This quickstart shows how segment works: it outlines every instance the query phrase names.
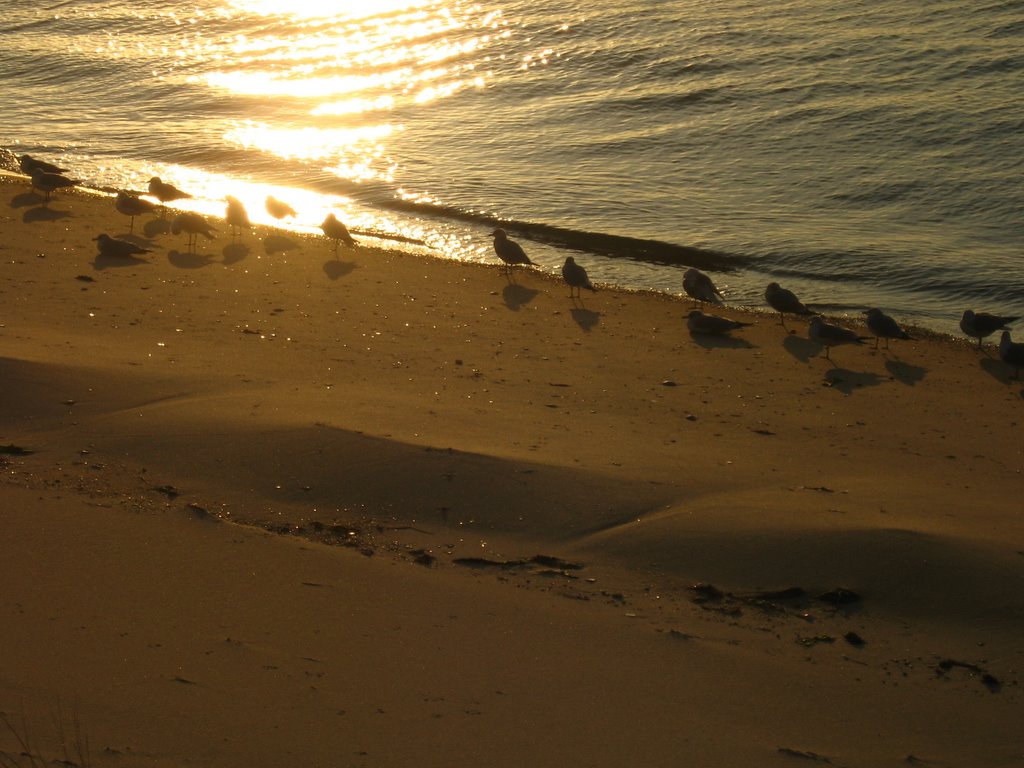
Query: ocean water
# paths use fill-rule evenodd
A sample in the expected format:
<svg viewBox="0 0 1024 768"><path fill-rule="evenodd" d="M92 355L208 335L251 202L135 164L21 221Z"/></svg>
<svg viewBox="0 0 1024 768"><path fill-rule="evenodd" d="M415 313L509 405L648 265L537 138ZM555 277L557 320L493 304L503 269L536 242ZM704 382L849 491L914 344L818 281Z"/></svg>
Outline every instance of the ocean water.
<svg viewBox="0 0 1024 768"><path fill-rule="evenodd" d="M545 269L556 270L570 253L599 281L680 294L684 268L695 264L711 274L733 304L761 308L765 284L775 279L821 310L843 315L877 305L906 322L952 333L964 308L1024 315L1024 6L1017 0L971 3L942 0L855 0L842 4L789 0L767 4L736 0L577 0L466 2L455 0L146 0L6 0L0 24L0 147L56 161L93 186L143 190L153 174L195 193L195 209L220 214L226 193L243 199L254 219L269 221L261 202L271 192L300 210L294 228L312 232L331 209L367 240L457 259L494 262L489 233L499 221Z"/></svg>

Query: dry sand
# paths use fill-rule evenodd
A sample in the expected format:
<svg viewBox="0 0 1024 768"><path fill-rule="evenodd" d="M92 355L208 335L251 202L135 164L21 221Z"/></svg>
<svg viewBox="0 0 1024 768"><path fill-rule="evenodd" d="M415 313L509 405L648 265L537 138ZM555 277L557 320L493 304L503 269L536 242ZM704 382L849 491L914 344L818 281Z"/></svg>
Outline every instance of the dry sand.
<svg viewBox="0 0 1024 768"><path fill-rule="evenodd" d="M59 191L46 206L22 178L0 180L0 537L0 713L47 758L63 758L78 723L95 766L982 766L1024 765L1024 514L1024 387L993 354L947 338L834 349L829 363L806 337L806 324L760 313L730 341L692 338L685 328L688 300L605 288L574 303L561 279L547 272L464 264L361 246L333 253L325 239L255 228L233 243L225 228L194 255L154 217L135 221L135 235L153 249L141 263L99 259L92 237L129 231L109 196ZM18 760L15 735L0 726L0 750Z"/></svg>

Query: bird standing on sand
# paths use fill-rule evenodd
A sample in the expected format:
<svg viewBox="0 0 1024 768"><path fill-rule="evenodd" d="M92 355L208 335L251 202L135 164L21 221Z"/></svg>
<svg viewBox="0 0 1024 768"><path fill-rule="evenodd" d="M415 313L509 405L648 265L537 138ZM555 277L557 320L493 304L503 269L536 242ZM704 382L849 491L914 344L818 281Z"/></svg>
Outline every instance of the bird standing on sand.
<svg viewBox="0 0 1024 768"><path fill-rule="evenodd" d="M508 238L507 233L501 228L496 228L491 235L494 237L493 245L496 255L504 262L506 274L510 273L511 268L517 264L533 265L533 263L527 255L520 244Z"/></svg>
<svg viewBox="0 0 1024 768"><path fill-rule="evenodd" d="M829 352L831 347L846 344L862 344L864 339L853 331L838 325L827 323L821 316L816 316L811 319L808 329L808 337L825 348L825 358L830 359Z"/></svg>
<svg viewBox="0 0 1024 768"><path fill-rule="evenodd" d="M694 268L688 268L683 275L683 288L686 294L697 301L702 308L704 303L723 304L724 300L722 295L709 276Z"/></svg>
<svg viewBox="0 0 1024 768"><path fill-rule="evenodd" d="M780 313L780 322L784 326L785 313L797 315L808 315L813 314L797 297L793 292L780 286L777 282L770 282L766 288L765 293L765 299L768 305Z"/></svg>
<svg viewBox="0 0 1024 768"><path fill-rule="evenodd" d="M320 226L326 236L334 241L333 253L337 256L337 250L340 242L344 241L349 247L355 247L357 244L350 234L345 224L338 220L334 213L330 212Z"/></svg>
<svg viewBox="0 0 1024 768"><path fill-rule="evenodd" d="M280 220L289 216L293 217L297 215L295 210L287 203L272 196L267 196L265 203L266 210L274 218Z"/></svg>
<svg viewBox="0 0 1024 768"><path fill-rule="evenodd" d="M211 240L215 239L216 230L199 213L185 212L177 215L172 222L171 227L172 234L178 234L183 231L187 234L187 241L190 254L195 251L197 238L200 233Z"/></svg>
<svg viewBox="0 0 1024 768"><path fill-rule="evenodd" d="M36 169L33 173L31 185L35 189L45 192L46 200L49 201L51 192L58 189L77 186L80 182L69 178L59 173L48 172Z"/></svg>
<svg viewBox="0 0 1024 768"><path fill-rule="evenodd" d="M885 349L889 349L889 339L896 339L911 340L911 338L897 323L894 319L877 308L873 308L863 312L866 316L866 324L868 329L875 337L875 349L877 349L879 341L883 337L886 341Z"/></svg>
<svg viewBox="0 0 1024 768"><path fill-rule="evenodd" d="M159 200L163 204L177 200L183 199L192 198L192 195L183 191L171 184L164 182L158 177L154 176L149 181L148 188L149 194Z"/></svg>
<svg viewBox="0 0 1024 768"><path fill-rule="evenodd" d="M129 241L111 237L103 232L94 239L97 243L98 252L101 256L118 259L131 258L135 258L151 252L150 249L141 246Z"/></svg>
<svg viewBox="0 0 1024 768"><path fill-rule="evenodd" d="M245 208L241 201L232 196L226 196L227 203L225 217L226 222L231 228L233 241L237 237L239 230L251 228L251 223L249 217Z"/></svg>
<svg viewBox="0 0 1024 768"><path fill-rule="evenodd" d="M133 230L135 217L146 213L151 213L155 211L158 206L150 201L142 199L135 195L122 191L118 191L115 203L115 208L119 212L130 217L130 234Z"/></svg>
<svg viewBox="0 0 1024 768"><path fill-rule="evenodd" d="M562 268L562 275L566 282L570 287L570 298L579 296L582 287L596 293L596 289L592 284L586 272L585 268L575 263L574 257L568 256Z"/></svg>
<svg viewBox="0 0 1024 768"><path fill-rule="evenodd" d="M24 174L31 177L36 171L40 171L57 174L66 173L68 169L65 169L23 153L19 158L19 167Z"/></svg>
<svg viewBox="0 0 1024 768"><path fill-rule="evenodd" d="M1012 342L1010 331L1003 331L998 348L1000 359L1015 370L1011 378L1018 379L1020 374L1020 370L1024 365L1024 343L1018 343Z"/></svg>
<svg viewBox="0 0 1024 768"><path fill-rule="evenodd" d="M689 314L687 322L688 329L694 334L723 336L734 330L752 325L752 323L732 320L727 318L706 314L694 308Z"/></svg>
<svg viewBox="0 0 1024 768"><path fill-rule="evenodd" d="M981 312L977 313L969 309L964 311L960 323L961 330L968 336L978 339L978 346L980 350L983 339L998 330L1007 330L1006 326L1020 318L1016 316L1002 316Z"/></svg>

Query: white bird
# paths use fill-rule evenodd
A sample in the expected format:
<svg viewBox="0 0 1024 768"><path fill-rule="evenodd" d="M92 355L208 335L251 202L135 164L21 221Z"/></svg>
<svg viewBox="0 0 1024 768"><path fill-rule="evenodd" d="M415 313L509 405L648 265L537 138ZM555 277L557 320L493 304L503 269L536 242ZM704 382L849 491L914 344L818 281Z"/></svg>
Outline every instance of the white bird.
<svg viewBox="0 0 1024 768"><path fill-rule="evenodd" d="M493 244L494 250L496 254L505 264L506 274L510 271L512 266L518 264L533 265L533 263L527 255L520 244L508 238L507 233L501 228L496 228L491 235L494 237Z"/></svg>
<svg viewBox="0 0 1024 768"><path fill-rule="evenodd" d="M105 257L121 259L138 257L151 252L150 249L140 246L132 242L125 240L111 237L103 232L94 239L97 243L97 248L100 255Z"/></svg>
<svg viewBox="0 0 1024 768"><path fill-rule="evenodd" d="M194 252L198 235L201 234L211 240L215 239L216 229L199 214L191 212L185 212L177 215L172 222L171 227L172 234L178 234L183 231L187 234L189 253Z"/></svg>
<svg viewBox="0 0 1024 768"><path fill-rule="evenodd" d="M777 282L770 282L766 288L765 293L765 299L768 305L780 313L780 322L785 326L784 319L786 313L797 315L808 315L813 314L797 297L793 292L780 286Z"/></svg>
<svg viewBox="0 0 1024 768"><path fill-rule="evenodd" d="M968 336L978 338L978 348L980 349L983 339L998 330L1007 330L1006 326L1020 318L1016 316L1002 316L981 312L977 313L969 309L964 311L960 323L961 330Z"/></svg>
<svg viewBox="0 0 1024 768"><path fill-rule="evenodd" d="M149 181L148 186L149 194L157 199L163 204L177 200L182 199L192 198L192 195L176 187L172 184L164 182L158 177L154 176Z"/></svg>
<svg viewBox="0 0 1024 768"><path fill-rule="evenodd" d="M31 177L37 170L49 173L59 174L64 173L68 170L26 154L19 156L19 166L24 174Z"/></svg>
<svg viewBox="0 0 1024 768"><path fill-rule="evenodd" d="M734 330L752 325L752 323L732 320L727 318L706 314L699 310L695 309L688 314L687 326L691 333L706 335L726 335Z"/></svg>
<svg viewBox="0 0 1024 768"><path fill-rule="evenodd" d="M596 289L591 283L584 267L575 263L574 257L570 256L566 258L562 271L563 278L570 287L570 297L579 296L582 287L596 293Z"/></svg>
<svg viewBox="0 0 1024 768"><path fill-rule="evenodd" d="M723 297L709 276L694 268L688 268L683 276L683 288L686 294L703 306L704 302L723 305Z"/></svg>
<svg viewBox="0 0 1024 768"><path fill-rule="evenodd" d="M293 217L297 215L295 210L287 203L272 196L267 196L265 203L266 210L270 215L279 220L289 216Z"/></svg>
<svg viewBox="0 0 1024 768"><path fill-rule="evenodd" d="M1024 365L1024 343L1018 343L1012 342L1010 331L1003 331L999 345L999 355L1002 360L1015 370L1011 378L1015 379L1019 378L1020 370Z"/></svg>
<svg viewBox="0 0 1024 768"><path fill-rule="evenodd" d="M337 256L337 250L340 242L344 241L348 246L353 247L357 245L356 241L353 239L346 226L331 211L320 226L326 236L334 241L333 253Z"/></svg>
<svg viewBox="0 0 1024 768"><path fill-rule="evenodd" d="M119 212L130 217L130 232L133 232L134 222L134 217L144 214L154 212L158 206L150 201L142 199L135 195L123 191L119 191L115 200L115 208Z"/></svg>
<svg viewBox="0 0 1024 768"><path fill-rule="evenodd" d="M80 182L69 178L59 173L55 173L39 170L35 170L32 175L32 188L45 192L47 202L50 198L50 193L58 189L77 186Z"/></svg>
<svg viewBox="0 0 1024 768"><path fill-rule="evenodd" d="M830 359L829 352L831 347L846 344L862 344L864 339L853 331L838 325L827 323L821 316L816 316L811 319L808 328L808 337L825 348L825 359Z"/></svg>
<svg viewBox="0 0 1024 768"><path fill-rule="evenodd" d="M227 224L231 227L233 240L237 235L240 229L245 229L252 227L249 217L245 208L241 201L232 196L227 196L226 199L227 204L225 218Z"/></svg>
<svg viewBox="0 0 1024 768"><path fill-rule="evenodd" d="M899 339L908 340L912 338L902 329L894 319L877 308L873 308L863 312L866 316L866 324L868 329L875 337L875 349L878 348L879 339L885 338L886 342L885 348L888 349L890 339Z"/></svg>

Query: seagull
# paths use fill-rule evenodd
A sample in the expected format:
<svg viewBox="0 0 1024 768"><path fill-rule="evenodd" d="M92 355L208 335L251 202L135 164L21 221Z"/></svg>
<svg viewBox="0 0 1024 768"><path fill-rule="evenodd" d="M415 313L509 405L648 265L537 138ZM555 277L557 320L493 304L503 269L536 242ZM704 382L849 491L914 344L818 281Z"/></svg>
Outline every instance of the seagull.
<svg viewBox="0 0 1024 768"><path fill-rule="evenodd" d="M1014 372L1011 378L1019 379L1020 370L1024 365L1024 343L1016 343L1012 341L1010 332L1004 330L1001 336L998 350L1000 358L1012 368Z"/></svg>
<svg viewBox="0 0 1024 768"><path fill-rule="evenodd" d="M50 198L50 194L57 189L76 186L81 182L71 179L59 173L48 172L37 169L32 174L32 187L45 192L47 202Z"/></svg>
<svg viewBox="0 0 1024 768"><path fill-rule="evenodd" d="M689 313L687 325L691 333L707 335L726 335L734 330L752 325L748 322L735 321L727 318L706 314L699 310L695 309Z"/></svg>
<svg viewBox="0 0 1024 768"><path fill-rule="evenodd" d="M68 169L61 168L53 164L34 158L27 154L24 154L19 157L19 166L24 174L31 177L37 170L49 173L59 174L67 172Z"/></svg>
<svg viewBox="0 0 1024 768"><path fill-rule="evenodd" d="M694 268L688 268L683 276L683 288L686 294L697 301L701 307L704 303L723 304L722 294L718 290L709 276Z"/></svg>
<svg viewBox="0 0 1024 768"><path fill-rule="evenodd" d="M509 239L505 230L501 228L496 228L492 234L494 238L493 244L496 255L504 262L505 266L506 274L508 274L513 266L517 264L533 265L533 263L527 255L519 243Z"/></svg>
<svg viewBox="0 0 1024 768"><path fill-rule="evenodd" d="M241 201L232 196L227 196L226 199L227 204L226 209L226 223L231 227L233 240L236 237L240 229L247 229L252 226L246 210Z"/></svg>
<svg viewBox="0 0 1024 768"><path fill-rule="evenodd" d="M766 288L765 293L765 300L771 307L780 313L780 322L785 326L784 318L786 313L801 315L808 315L813 314L796 296L793 292L781 287L777 282L770 282Z"/></svg>
<svg viewBox="0 0 1024 768"><path fill-rule="evenodd" d="M816 316L811 319L808 329L808 335L811 340L825 347L825 358L830 360L829 353L831 347L846 344L862 344L864 339L851 330L838 325L830 324L825 321L820 316Z"/></svg>
<svg viewBox="0 0 1024 768"><path fill-rule="evenodd" d="M342 222L338 220L334 213L330 212L320 226L326 236L334 241L334 246L333 251L336 256L339 243L343 240L349 247L355 247L357 244L350 234L346 226Z"/></svg>
<svg viewBox="0 0 1024 768"><path fill-rule="evenodd" d="M265 203L266 210L270 215L279 220L289 216L293 217L297 215L295 210L288 204L272 196L267 196Z"/></svg>
<svg viewBox="0 0 1024 768"><path fill-rule="evenodd" d="M158 206L150 201L142 199L135 195L122 191L118 191L115 203L115 208L119 212L130 217L130 233L133 232L134 220L135 217L146 213L152 213Z"/></svg>
<svg viewBox="0 0 1024 768"><path fill-rule="evenodd" d="M574 296L573 290L575 289L575 295L579 297L581 288L585 288L596 293L596 289L591 283L586 272L585 268L577 264L572 256L568 256L562 268L562 274L566 282L570 287L570 297Z"/></svg>
<svg viewBox="0 0 1024 768"><path fill-rule="evenodd" d="M190 212L185 212L177 215L172 222L171 227L172 234L178 234L183 231L187 233L189 251L194 252L198 235L202 234L211 240L216 239L214 234L217 230L199 214Z"/></svg>
<svg viewBox="0 0 1024 768"><path fill-rule="evenodd" d="M150 195L156 198L163 204L181 199L191 198L192 195L183 191L171 184L163 182L159 177L155 176L149 180L148 189Z"/></svg>
<svg viewBox="0 0 1024 768"><path fill-rule="evenodd" d="M878 348L879 339L883 338L887 341L885 348L888 349L890 339L899 339L908 340L912 338L898 325L894 319L877 308L873 308L863 312L867 317L866 322L867 328L875 337L875 349Z"/></svg>
<svg viewBox="0 0 1024 768"><path fill-rule="evenodd" d="M102 233L95 238L99 254L104 257L121 259L126 258L134 258L150 252L150 249L140 246L132 242L126 240L114 238L104 233Z"/></svg>
<svg viewBox="0 0 1024 768"><path fill-rule="evenodd" d="M982 339L999 330L1007 330L1005 326L1019 319L1017 316L1000 316L982 312L976 313L971 310L965 310L960 321L960 328L967 335L978 339L978 348L981 349Z"/></svg>

